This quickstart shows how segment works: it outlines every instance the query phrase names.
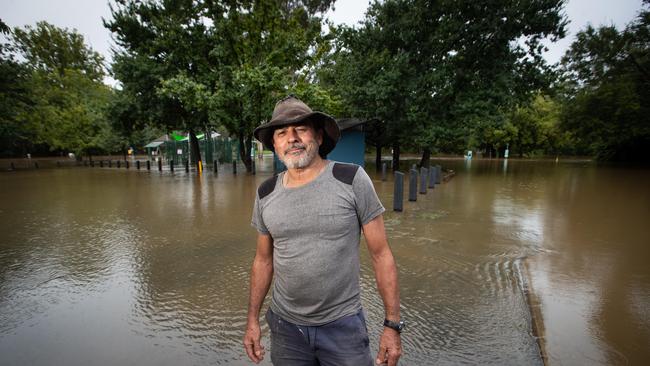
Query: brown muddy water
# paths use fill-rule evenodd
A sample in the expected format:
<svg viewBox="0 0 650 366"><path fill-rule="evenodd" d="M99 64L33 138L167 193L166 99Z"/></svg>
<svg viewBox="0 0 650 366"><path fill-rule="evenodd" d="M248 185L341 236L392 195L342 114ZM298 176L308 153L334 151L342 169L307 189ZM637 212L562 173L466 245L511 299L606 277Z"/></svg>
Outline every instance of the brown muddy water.
<svg viewBox="0 0 650 366"><path fill-rule="evenodd" d="M400 269L402 313L409 326L403 335L404 353L402 365L523 365L648 364L650 355L650 171L584 163L450 160L436 162L457 171L455 178L404 204L404 213L392 213L393 179L383 183L371 167L367 168L388 211L385 216L389 238ZM268 175L269 161L263 162L257 176L233 175L226 165L217 176L209 172L200 177L192 174L85 167L9 172L0 175L0 365L249 365L241 346L246 314L248 275L254 251L255 232L249 225L255 189ZM372 347L375 353L383 315L366 250L362 245L362 287ZM264 342L268 348L268 329L264 327Z"/></svg>

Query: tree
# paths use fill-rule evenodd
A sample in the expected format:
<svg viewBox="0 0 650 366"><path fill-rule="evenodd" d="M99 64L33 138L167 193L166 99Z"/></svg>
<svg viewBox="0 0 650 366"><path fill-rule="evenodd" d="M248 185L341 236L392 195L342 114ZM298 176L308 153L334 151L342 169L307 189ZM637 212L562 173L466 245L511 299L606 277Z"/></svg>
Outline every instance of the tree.
<svg viewBox="0 0 650 366"><path fill-rule="evenodd" d="M578 143L586 146L589 153L594 154L601 160L648 161L648 154L644 151L650 142L650 14L648 8L650 1L644 0L644 7L634 21L621 32L612 26L603 26L596 28L589 26L577 34L576 39L564 57L563 62L568 88L562 119L563 127L577 138Z"/></svg>
<svg viewBox="0 0 650 366"><path fill-rule="evenodd" d="M508 0L490 2L460 1L388 0L371 4L361 29L345 29L336 60L338 88L344 94L343 99L352 101L357 113L384 121L394 151L398 151L401 143L423 151L423 165L428 163L427 157L431 150L454 150L466 147L471 138L479 142L485 141L485 132L503 124L503 111L532 97L535 91L548 86L552 76L542 57L544 49L540 42L545 38L557 39L564 36L565 21L560 12L565 1L559 0L514 1ZM394 156L394 168L398 163L398 158Z"/></svg>
<svg viewBox="0 0 650 366"><path fill-rule="evenodd" d="M404 24L398 21L406 18L407 4L403 2L386 1L383 5L377 2L371 4L362 27L358 29L345 27L335 30L337 34L332 54L326 59L326 65L321 72L321 78L330 89L338 92L343 102L343 108L348 116L373 121L373 126L382 132L384 137L378 136L373 141L380 155L383 146L390 145L393 149L393 170L399 169L399 156L403 133L406 122L406 96L410 95L410 88L413 78L414 71L410 64L410 55L401 47L408 43L398 37ZM403 17L397 16L404 13Z"/></svg>
<svg viewBox="0 0 650 366"><path fill-rule="evenodd" d="M9 44L0 44L0 156L9 156L17 154L24 155L33 149L34 133L27 128L21 121L27 107L31 102L27 90L27 81L29 77L29 70L22 64L16 61L13 55L9 50ZM6 35L10 34L11 30L0 19L0 32Z"/></svg>
<svg viewBox="0 0 650 366"><path fill-rule="evenodd" d="M526 154L534 154L539 153L557 155L562 152L568 151L569 146L567 146L569 137L560 128L560 121L561 105L551 97L539 94L528 105L520 106L506 116L506 123L501 131L502 137L497 143L502 146L509 145L510 150L522 157Z"/></svg>
<svg viewBox="0 0 650 366"><path fill-rule="evenodd" d="M118 48L114 50L114 60L112 68L115 78L121 82L124 97L117 100L128 105L111 107L114 114L112 119L124 133L140 129L147 125L157 126L165 130L180 130L189 131L191 154L197 166L201 161L196 134L209 128L208 109L192 104L193 96L178 93L194 90L182 86L186 84L194 83L211 86L210 76L213 70L209 53L211 47L209 41L208 26L204 21L206 4L189 0L156 2L120 0L110 5L112 18L104 21L104 25L113 33Z"/></svg>
<svg viewBox="0 0 650 366"><path fill-rule="evenodd" d="M220 70L214 100L215 114L232 135L238 136L240 150L240 156L250 171L251 165L250 155L253 129L268 119L276 101L287 94L292 93L307 99L322 100L323 92L316 87L309 87L309 76L318 61L321 33L322 16L332 4L333 0L287 1L258 1L243 0L225 4L211 3L209 13L215 28L214 54Z"/></svg>
<svg viewBox="0 0 650 366"><path fill-rule="evenodd" d="M102 150L103 143L98 137L106 134L109 127L104 115L105 109L112 91L102 83L104 73L102 57L84 44L83 37L74 31L58 28L45 22L38 22L35 28L29 26L14 29L10 37L10 50L21 55L25 62L19 66L23 71L19 94L23 101L19 112L11 116L11 121L19 127L18 131L29 131L25 137L37 144L44 144L51 150L70 150L80 155L94 153Z"/></svg>
<svg viewBox="0 0 650 366"><path fill-rule="evenodd" d="M32 70L48 74L57 74L61 76L65 74L66 70L75 70L92 81L101 82L105 74L102 56L85 45L83 36L77 32L59 28L46 22L37 22L35 29L28 25L24 29L16 28L12 35L14 52L20 53Z"/></svg>
<svg viewBox="0 0 650 366"><path fill-rule="evenodd" d="M36 143L46 143L52 150L65 150L72 151L78 155L92 155L104 150L105 146L101 138L110 133L110 127L104 115L111 93L110 89L101 83L96 83L75 70L66 70L63 75L50 74L39 71L33 72L29 85L31 97L34 104L30 107L25 121L36 134Z"/></svg>
<svg viewBox="0 0 650 366"><path fill-rule="evenodd" d="M112 19L104 23L116 36L116 41L120 47L116 54L113 70L127 92L135 96L141 116L135 120L152 122L168 129L184 129L190 132L191 145L196 147L192 154L198 157L198 146L194 132L222 125L240 141L240 156L249 171L253 170L250 156L253 129L269 117L275 101L289 92L298 85L299 71L308 65L320 34L321 16L330 6L332 1L304 1L238 0L225 2L211 1L197 2L189 0L156 2L152 1L143 2L120 0L112 10Z"/></svg>

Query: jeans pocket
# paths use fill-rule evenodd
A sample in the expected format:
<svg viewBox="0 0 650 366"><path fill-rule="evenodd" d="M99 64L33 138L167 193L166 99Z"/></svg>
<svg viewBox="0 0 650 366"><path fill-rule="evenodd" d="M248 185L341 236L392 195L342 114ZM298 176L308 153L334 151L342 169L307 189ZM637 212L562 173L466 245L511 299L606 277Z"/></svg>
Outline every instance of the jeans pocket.
<svg viewBox="0 0 650 366"><path fill-rule="evenodd" d="M277 315L274 314L270 308L269 308L265 314L265 318L270 330L273 334L277 332L277 323L278 323L276 319Z"/></svg>
<svg viewBox="0 0 650 366"><path fill-rule="evenodd" d="M358 318L361 324L361 328L365 345L368 346L369 344L369 338L367 329L367 325L364 312L362 308L356 315Z"/></svg>

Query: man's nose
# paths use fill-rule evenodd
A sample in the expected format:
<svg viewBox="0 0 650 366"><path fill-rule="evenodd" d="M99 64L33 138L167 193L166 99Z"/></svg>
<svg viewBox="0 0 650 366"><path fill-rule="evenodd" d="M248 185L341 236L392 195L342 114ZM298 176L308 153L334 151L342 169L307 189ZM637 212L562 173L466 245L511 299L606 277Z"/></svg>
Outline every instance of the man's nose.
<svg viewBox="0 0 650 366"><path fill-rule="evenodd" d="M298 141L298 135L296 130L291 128L287 130L287 135L289 143L290 142L294 142Z"/></svg>

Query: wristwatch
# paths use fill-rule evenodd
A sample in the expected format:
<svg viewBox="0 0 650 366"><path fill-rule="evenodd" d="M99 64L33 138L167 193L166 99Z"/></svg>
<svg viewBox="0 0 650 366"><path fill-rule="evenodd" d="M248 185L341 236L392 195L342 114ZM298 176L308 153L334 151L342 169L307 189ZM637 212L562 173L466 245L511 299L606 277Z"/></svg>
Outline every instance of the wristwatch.
<svg viewBox="0 0 650 366"><path fill-rule="evenodd" d="M405 327L405 322L401 320L398 322L394 322L387 319L385 319L383 325L396 331L400 334Z"/></svg>

